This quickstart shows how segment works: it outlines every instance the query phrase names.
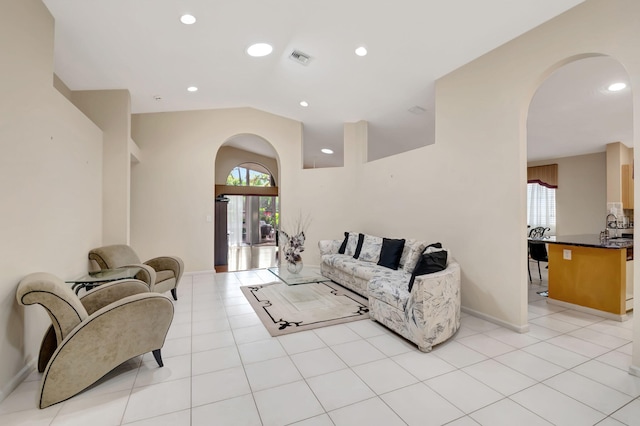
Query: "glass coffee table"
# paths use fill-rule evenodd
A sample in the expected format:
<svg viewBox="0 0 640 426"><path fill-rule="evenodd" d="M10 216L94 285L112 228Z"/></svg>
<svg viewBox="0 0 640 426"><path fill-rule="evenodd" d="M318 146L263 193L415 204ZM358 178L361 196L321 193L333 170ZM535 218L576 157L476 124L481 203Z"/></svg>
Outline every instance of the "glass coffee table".
<svg viewBox="0 0 640 426"><path fill-rule="evenodd" d="M268 268L268 270L287 285L294 285L325 282L331 281L331 279L321 275L320 268L313 266L305 266L299 273L295 274L289 272L286 267L281 268L277 267Z"/></svg>
<svg viewBox="0 0 640 426"><path fill-rule="evenodd" d="M74 290L77 295L82 288L88 291L104 283L124 279L129 279L134 278L136 274L143 269L139 267L121 267L123 268L106 269L90 273L76 279L66 281L66 283L72 284L72 290Z"/></svg>

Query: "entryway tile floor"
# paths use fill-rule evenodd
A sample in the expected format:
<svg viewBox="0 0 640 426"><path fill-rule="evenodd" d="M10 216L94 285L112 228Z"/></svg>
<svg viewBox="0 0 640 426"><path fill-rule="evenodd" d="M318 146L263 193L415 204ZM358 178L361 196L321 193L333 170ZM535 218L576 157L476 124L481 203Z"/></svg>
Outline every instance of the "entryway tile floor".
<svg viewBox="0 0 640 426"><path fill-rule="evenodd" d="M183 277L175 307L175 315L163 352L165 366L159 369L150 353L126 362L94 386L67 401L42 410L35 408L41 375L35 372L0 404L0 425L172 425L249 425L349 426L436 425L640 425L640 378L627 374L631 359L632 321L621 323L548 304L537 292L546 289L545 281L535 280L530 284L529 333L521 334L463 313L461 330L451 339L426 354L371 319L277 337L269 335L241 293L239 286L272 282L274 276L264 269L243 272L195 274Z"/></svg>

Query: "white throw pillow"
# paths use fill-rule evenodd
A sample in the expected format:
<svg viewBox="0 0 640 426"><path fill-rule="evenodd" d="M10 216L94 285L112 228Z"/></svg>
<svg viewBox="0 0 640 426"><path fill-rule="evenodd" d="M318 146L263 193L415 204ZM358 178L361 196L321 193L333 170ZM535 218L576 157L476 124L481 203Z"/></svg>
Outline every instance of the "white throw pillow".
<svg viewBox="0 0 640 426"><path fill-rule="evenodd" d="M383 238L369 235L365 234L361 250L358 259L363 261L377 263L380 257L381 247L382 249Z"/></svg>

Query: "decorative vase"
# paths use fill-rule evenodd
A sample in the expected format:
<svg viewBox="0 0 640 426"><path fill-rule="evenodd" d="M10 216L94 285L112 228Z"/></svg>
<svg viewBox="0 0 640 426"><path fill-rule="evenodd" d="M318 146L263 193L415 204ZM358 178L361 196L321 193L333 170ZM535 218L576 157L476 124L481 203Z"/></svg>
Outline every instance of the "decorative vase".
<svg viewBox="0 0 640 426"><path fill-rule="evenodd" d="M301 258L298 258L297 260L290 262L289 260L287 263L287 270L292 274L298 274L303 268L303 262Z"/></svg>

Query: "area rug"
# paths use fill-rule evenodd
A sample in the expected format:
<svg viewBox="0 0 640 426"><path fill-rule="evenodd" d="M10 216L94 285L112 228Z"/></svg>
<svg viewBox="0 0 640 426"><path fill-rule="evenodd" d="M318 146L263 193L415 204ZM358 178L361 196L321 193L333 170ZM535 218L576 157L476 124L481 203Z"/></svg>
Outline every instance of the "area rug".
<svg viewBox="0 0 640 426"><path fill-rule="evenodd" d="M281 282L276 282L268 284L249 286L242 286L241 290L271 335L275 336L358 320L369 318L368 301L355 293L332 282L295 285L290 286Z"/></svg>

